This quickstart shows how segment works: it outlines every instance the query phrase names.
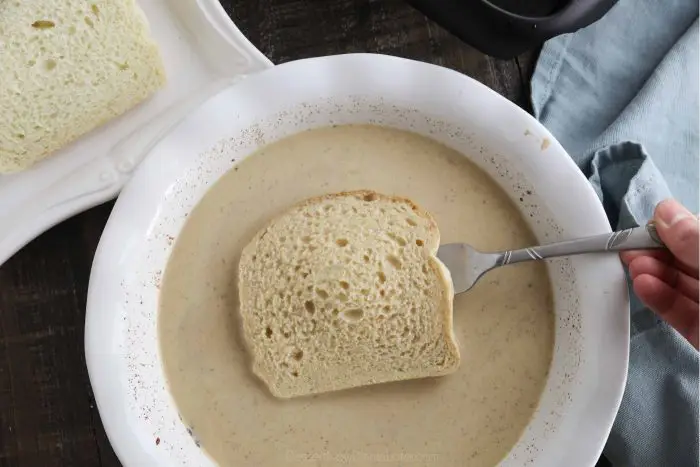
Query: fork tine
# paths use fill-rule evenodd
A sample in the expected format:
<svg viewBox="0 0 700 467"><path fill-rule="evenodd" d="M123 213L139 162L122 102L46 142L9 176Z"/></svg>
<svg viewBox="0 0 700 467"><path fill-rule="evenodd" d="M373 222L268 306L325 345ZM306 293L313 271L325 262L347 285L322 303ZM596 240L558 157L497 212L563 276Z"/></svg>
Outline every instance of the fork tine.
<svg viewBox="0 0 700 467"><path fill-rule="evenodd" d="M469 252L470 248L468 245L459 243L441 245L438 250L437 257L447 268L451 274L455 294L462 293L469 289L473 285L473 281L470 277L468 263L469 265Z"/></svg>

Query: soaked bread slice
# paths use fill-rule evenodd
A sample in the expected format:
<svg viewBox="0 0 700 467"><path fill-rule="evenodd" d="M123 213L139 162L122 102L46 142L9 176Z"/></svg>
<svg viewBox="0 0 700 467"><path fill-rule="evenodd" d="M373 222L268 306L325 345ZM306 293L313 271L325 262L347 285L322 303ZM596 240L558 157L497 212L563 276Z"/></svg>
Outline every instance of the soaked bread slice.
<svg viewBox="0 0 700 467"><path fill-rule="evenodd" d="M313 198L295 206L274 220L253 238L243 251L239 265L240 310L245 340L252 358L253 371L277 397L288 398L379 383L450 374L458 368L460 356L452 328L453 287L449 273L435 256L439 245L439 230L431 216L407 199L386 196L370 191L358 191Z"/></svg>

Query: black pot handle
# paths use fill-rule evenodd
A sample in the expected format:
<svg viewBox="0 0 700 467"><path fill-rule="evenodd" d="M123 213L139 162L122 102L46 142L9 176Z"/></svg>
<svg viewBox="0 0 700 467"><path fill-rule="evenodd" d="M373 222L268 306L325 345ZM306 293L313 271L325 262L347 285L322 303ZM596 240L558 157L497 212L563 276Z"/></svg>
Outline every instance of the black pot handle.
<svg viewBox="0 0 700 467"><path fill-rule="evenodd" d="M558 11L549 16L539 17L528 17L506 11L487 0L480 1L490 10L490 14L508 23L516 34L532 39L543 41L559 35L574 32L593 23L601 18L616 4L618 0L570 0Z"/></svg>
<svg viewBox="0 0 700 467"><path fill-rule="evenodd" d="M437 24L455 36L484 53L498 58L509 59L537 45L523 37L519 37L511 33L503 22L497 21L493 11L489 12L488 8L479 0L407 0L407 2Z"/></svg>
<svg viewBox="0 0 700 467"><path fill-rule="evenodd" d="M571 33L600 19L619 0L569 0L557 11L549 16L531 17L516 14L503 10L487 0L406 0L413 6L439 25L465 42L473 46L482 52L498 58L508 59L539 46L546 40L561 34Z"/></svg>

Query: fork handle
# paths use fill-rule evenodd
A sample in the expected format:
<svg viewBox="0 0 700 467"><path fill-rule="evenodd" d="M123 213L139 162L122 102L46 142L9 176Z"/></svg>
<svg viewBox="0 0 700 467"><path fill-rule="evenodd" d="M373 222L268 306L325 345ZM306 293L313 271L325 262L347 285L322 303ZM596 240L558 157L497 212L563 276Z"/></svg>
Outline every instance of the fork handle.
<svg viewBox="0 0 700 467"><path fill-rule="evenodd" d="M658 235L654 223L650 223L645 226L594 236L533 247L501 252L497 261L499 266L526 261L556 257L598 252L632 250L639 249L655 249L666 248Z"/></svg>

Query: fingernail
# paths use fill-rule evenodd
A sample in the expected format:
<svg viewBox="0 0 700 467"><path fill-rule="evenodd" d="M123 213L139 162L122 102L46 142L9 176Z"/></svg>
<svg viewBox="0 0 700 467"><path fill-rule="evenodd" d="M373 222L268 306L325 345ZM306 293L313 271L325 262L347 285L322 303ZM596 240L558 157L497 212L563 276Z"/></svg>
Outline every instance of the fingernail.
<svg viewBox="0 0 700 467"><path fill-rule="evenodd" d="M671 227L684 219L693 217L692 213L689 211L682 205L674 199L668 199L659 203L656 209L656 213L657 223L661 223L665 227Z"/></svg>

